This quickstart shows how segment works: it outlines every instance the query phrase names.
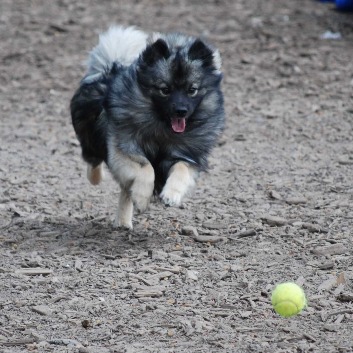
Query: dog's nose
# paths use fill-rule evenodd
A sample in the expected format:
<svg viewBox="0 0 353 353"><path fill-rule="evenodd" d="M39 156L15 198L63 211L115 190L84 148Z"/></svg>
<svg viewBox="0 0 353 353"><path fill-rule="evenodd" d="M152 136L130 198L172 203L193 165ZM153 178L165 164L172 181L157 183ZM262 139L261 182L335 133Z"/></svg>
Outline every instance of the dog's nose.
<svg viewBox="0 0 353 353"><path fill-rule="evenodd" d="M177 117L182 118L184 118L187 114L188 111L187 108L183 107L179 107L175 109L175 114L176 112Z"/></svg>

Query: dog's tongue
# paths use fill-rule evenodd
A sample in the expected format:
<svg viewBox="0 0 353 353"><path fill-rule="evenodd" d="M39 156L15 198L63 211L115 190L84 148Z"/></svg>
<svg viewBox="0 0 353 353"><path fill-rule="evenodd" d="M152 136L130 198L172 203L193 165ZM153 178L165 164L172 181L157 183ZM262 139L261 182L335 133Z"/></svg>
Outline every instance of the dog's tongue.
<svg viewBox="0 0 353 353"><path fill-rule="evenodd" d="M178 132L179 133L184 132L186 125L186 119L184 118L172 118L171 121L172 128L174 132Z"/></svg>

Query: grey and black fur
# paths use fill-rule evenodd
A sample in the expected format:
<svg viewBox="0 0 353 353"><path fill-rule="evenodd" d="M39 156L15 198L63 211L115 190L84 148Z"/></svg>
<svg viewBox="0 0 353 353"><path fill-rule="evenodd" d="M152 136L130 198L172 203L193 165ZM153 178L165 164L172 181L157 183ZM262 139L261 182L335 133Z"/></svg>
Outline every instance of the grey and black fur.
<svg viewBox="0 0 353 353"><path fill-rule="evenodd" d="M207 158L224 127L224 116L223 97L220 86L222 76L219 52L199 39L179 34L154 34L149 37L144 33L133 28L113 27L100 37L100 41L90 54L87 73L71 101L72 121L82 148L82 156L88 164L88 177L92 184L100 183L102 173L102 162L105 162L114 177L120 185L121 189L117 219L117 225L132 228L133 205L141 212L147 207L152 193L158 193L165 204L178 205L194 183L199 171L207 170Z"/></svg>

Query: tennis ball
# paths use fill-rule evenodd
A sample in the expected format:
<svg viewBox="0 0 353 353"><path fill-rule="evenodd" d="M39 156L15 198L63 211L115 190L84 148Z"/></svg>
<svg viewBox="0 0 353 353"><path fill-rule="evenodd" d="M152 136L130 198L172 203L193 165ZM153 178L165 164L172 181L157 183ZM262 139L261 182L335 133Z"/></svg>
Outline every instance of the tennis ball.
<svg viewBox="0 0 353 353"><path fill-rule="evenodd" d="M277 285L272 293L271 300L273 307L276 312L283 317L290 317L300 313L307 304L305 294L302 288L296 284L291 282L285 282Z"/></svg>

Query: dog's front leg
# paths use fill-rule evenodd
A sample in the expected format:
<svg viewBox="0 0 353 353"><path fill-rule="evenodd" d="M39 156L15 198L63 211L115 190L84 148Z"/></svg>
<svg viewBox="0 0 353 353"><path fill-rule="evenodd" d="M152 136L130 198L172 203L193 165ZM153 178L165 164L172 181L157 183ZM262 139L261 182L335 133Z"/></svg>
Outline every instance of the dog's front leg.
<svg viewBox="0 0 353 353"><path fill-rule="evenodd" d="M114 223L114 227L121 227L129 229L133 228L132 222L133 212L133 204L130 193L129 191L123 188L121 188L121 193L120 193L118 209L116 217Z"/></svg>
<svg viewBox="0 0 353 353"><path fill-rule="evenodd" d="M180 161L173 165L170 170L168 176L166 183L162 191L160 196L164 203L171 206L179 206L183 198L188 192L195 184L195 181L198 174L198 170L193 166L186 162Z"/></svg>
<svg viewBox="0 0 353 353"><path fill-rule="evenodd" d="M118 211L117 217L115 223L116 226L121 226L132 229L132 225L133 205L140 212L144 211L148 205L154 189L154 182L155 176L153 167L144 156L136 155L128 155L116 149L109 151L108 161L108 165L114 177L118 182L121 188Z"/></svg>

